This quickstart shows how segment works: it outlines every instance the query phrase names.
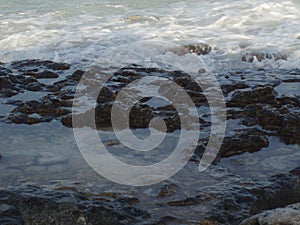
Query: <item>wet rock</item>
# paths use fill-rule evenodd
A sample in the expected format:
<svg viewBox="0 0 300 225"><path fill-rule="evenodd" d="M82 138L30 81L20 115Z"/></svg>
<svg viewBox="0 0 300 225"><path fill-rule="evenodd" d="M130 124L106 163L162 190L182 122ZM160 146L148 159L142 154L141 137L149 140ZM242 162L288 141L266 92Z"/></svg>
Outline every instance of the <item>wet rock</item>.
<svg viewBox="0 0 300 225"><path fill-rule="evenodd" d="M43 90L43 88L41 84L37 83L31 83L33 84L28 84L25 88L30 91L39 91Z"/></svg>
<svg viewBox="0 0 300 225"><path fill-rule="evenodd" d="M30 69L31 71L32 67L39 68L46 68L54 70L66 70L70 69L70 65L66 63L58 63L50 61L43 61L34 59L32 60L27 60L15 61L11 63L12 67L12 68L21 70L22 71Z"/></svg>
<svg viewBox="0 0 300 225"><path fill-rule="evenodd" d="M8 77L0 77L0 92L2 97L9 97L15 94L13 94L13 93L18 90L14 85L12 80L11 79L10 80L11 76L6 76Z"/></svg>
<svg viewBox="0 0 300 225"><path fill-rule="evenodd" d="M25 73L22 75L32 76L37 79L41 79L44 78L42 79L51 78L58 78L59 76L58 74L51 71L45 70L44 71L37 73L33 72Z"/></svg>
<svg viewBox="0 0 300 225"><path fill-rule="evenodd" d="M81 70L76 70L75 72L65 78L68 78L76 81L80 81L81 77L84 75L85 71Z"/></svg>
<svg viewBox="0 0 300 225"><path fill-rule="evenodd" d="M293 111L292 108L288 108L285 106L278 108L269 105L259 104L255 104L247 106L242 113L250 117L256 118L259 125L260 125L265 129L276 131L283 138L292 142L296 141L298 139L300 132L300 112L297 110Z"/></svg>
<svg viewBox="0 0 300 225"><path fill-rule="evenodd" d="M244 89L250 87L247 84L243 83L235 83L233 84L221 85L221 88L223 92L223 94L227 95L229 93L235 90L240 89Z"/></svg>
<svg viewBox="0 0 300 225"><path fill-rule="evenodd" d="M0 97L4 97L6 98L11 97L18 94L18 91L8 88L4 88L2 89L1 90Z"/></svg>
<svg viewBox="0 0 300 225"><path fill-rule="evenodd" d="M278 208L271 210L266 211L257 215L251 217L245 220L240 224L243 225L276 225L281 224L298 225L300 221L300 203L296 203L285 207L283 208Z"/></svg>
<svg viewBox="0 0 300 225"><path fill-rule="evenodd" d="M234 136L232 137L225 137L220 152L220 156L223 157L228 157L234 155L240 154L246 152L254 152L268 146L269 143L267 134L257 129L248 129L250 130L240 131Z"/></svg>
<svg viewBox="0 0 300 225"><path fill-rule="evenodd" d="M242 107L246 106L250 104L261 103L273 103L275 100L275 92L273 87L269 86L264 86L266 87L258 87L248 91L236 91L233 95L232 97L227 104L227 106L234 107Z"/></svg>
<svg viewBox="0 0 300 225"><path fill-rule="evenodd" d="M94 197L93 196L89 197L71 190L67 191L48 191L36 187L30 186L6 190L0 189L0 195L2 210L0 210L0 218L1 224L46 224L69 225L96 224L137 224L149 218L149 215L144 211L133 207L123 202L122 203L112 198L108 202Z"/></svg>
<svg viewBox="0 0 300 225"><path fill-rule="evenodd" d="M0 76L7 76L9 74L13 73L12 70L9 69L2 66L0 66Z"/></svg>
<svg viewBox="0 0 300 225"><path fill-rule="evenodd" d="M70 110L61 107L67 106L65 105L70 106L69 102L61 101L51 96L47 96L43 98L42 98L40 102L35 100L22 103L12 111L15 113L20 113L28 115L31 114L36 113L40 115L40 116L49 117L59 117L67 114L70 113Z"/></svg>
<svg viewBox="0 0 300 225"><path fill-rule="evenodd" d="M205 55L211 52L212 48L208 44L204 43L201 43L197 44L192 44L186 45L181 48L174 49L170 50L176 54L181 55L189 54L190 53L194 53L198 55Z"/></svg>
<svg viewBox="0 0 300 225"><path fill-rule="evenodd" d="M9 115L8 120L14 123L19 124L26 124L30 125L37 124L43 122L49 122L53 119L51 118L43 118L31 117L27 115L22 114L20 115Z"/></svg>
<svg viewBox="0 0 300 225"><path fill-rule="evenodd" d="M70 67L70 64L64 63L59 63L48 61L50 62L46 62L46 64L47 68L55 70L66 70L70 69L71 65Z"/></svg>
<svg viewBox="0 0 300 225"><path fill-rule="evenodd" d="M202 225L206 221L212 224L240 224L242 221L251 216L262 212L266 210L273 209L300 202L300 196L299 187L300 179L299 174L295 174L291 171L290 173L273 176L269 181L260 182L247 179L245 180L235 177L229 177L226 182L220 182L211 186L206 186L200 189L197 195L193 196L187 196L186 198L168 201L166 205L170 207L186 207L191 206L196 207L205 205L205 207L201 207L202 211L201 210L202 219L196 222Z"/></svg>
<svg viewBox="0 0 300 225"><path fill-rule="evenodd" d="M251 51L253 52L249 52L243 53L242 57L242 61L247 62L259 61L260 62L264 60L272 60L276 61L281 60L287 60L287 55L283 53L279 53L263 52L259 52Z"/></svg>

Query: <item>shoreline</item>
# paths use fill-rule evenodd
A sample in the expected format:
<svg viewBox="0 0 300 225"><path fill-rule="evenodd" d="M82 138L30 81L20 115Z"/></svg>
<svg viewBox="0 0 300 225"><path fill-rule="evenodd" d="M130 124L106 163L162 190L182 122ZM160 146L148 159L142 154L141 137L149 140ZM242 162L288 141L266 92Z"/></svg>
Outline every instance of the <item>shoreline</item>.
<svg viewBox="0 0 300 225"><path fill-rule="evenodd" d="M150 75L165 76L184 86L201 110L201 123L203 134L194 155L183 170L169 180L149 187L135 189L112 184L101 179L96 181L102 191L96 194L87 188L87 192L76 190L82 184L72 184L63 181L53 186L45 185L40 188L38 183L26 186L26 181L18 187L2 190L4 196L11 196L1 202L8 206L1 211L0 220L8 223L14 219L16 225L23 222L44 224L50 222L43 219L32 205L36 203L42 208L50 207L50 211L44 210L42 214L59 224L98 224L105 217L111 218L111 224L238 224L249 217L269 209L280 208L300 201L299 181L299 167L291 168L285 167L276 175L257 179L233 172L219 161L225 160L237 169L252 165L240 158L244 154L248 157L267 148L272 140L276 137L289 157L285 158L270 151L266 154L288 163L294 158L297 166L297 150L299 150L300 118L300 102L299 95L286 95L289 85L300 85L300 70L242 70L226 71L216 75L221 87L227 103L227 131L221 151L214 164L204 175L193 172L203 153L209 132L210 119L206 116L209 112L207 103L200 90L180 71L171 73L163 70L148 69L132 66L122 70L108 82L110 87L103 92L103 97L98 100L98 114L102 115L96 122L97 126L108 138L105 143L117 155L119 149L125 150L106 129L110 126L109 109L105 103L113 101L116 93L127 83L139 77ZM5 150L0 152L4 157L0 160L1 171L10 171L9 177L15 172L15 177L34 177L38 170L41 177L49 172L56 176L63 171L76 171L84 161L76 159L78 164L74 164L71 152L77 150L73 141L66 141L62 134L71 139L72 122L70 118L74 90L84 71L67 64L36 60L25 60L0 65L1 93L1 107L6 110L0 113L0 122L6 129L7 135L3 142ZM170 135L179 128L175 110L167 106L146 106L147 101L140 103L150 117L144 118L137 110L133 116L136 120L130 125L136 129L145 128L151 118L153 112L165 117L170 123ZM78 177L83 179L83 190L88 181L98 176L86 168ZM50 127L48 131L38 133L38 128L33 132L35 126ZM15 127L27 126L18 132L18 139L14 142ZM20 154L19 163L12 164L15 156L9 153ZM51 152L50 145L56 145L57 151ZM20 143L32 141L32 147L27 143L20 147ZM69 150L59 155L59 148ZM59 195L64 195L66 200L60 202ZM62 209L65 215L60 214L56 209ZM12 151L18 145L22 150ZM101 218L96 215L101 212L105 212ZM158 152L151 157L155 158L161 154ZM0 182L5 182L5 173ZM89 207L97 201L95 208ZM267 167L272 168L272 160ZM54 197L50 202L48 195ZM162 213L166 209L167 217ZM84 203L77 200L84 198ZM58 129L63 130L59 134ZM252 174L256 173L255 168Z"/></svg>

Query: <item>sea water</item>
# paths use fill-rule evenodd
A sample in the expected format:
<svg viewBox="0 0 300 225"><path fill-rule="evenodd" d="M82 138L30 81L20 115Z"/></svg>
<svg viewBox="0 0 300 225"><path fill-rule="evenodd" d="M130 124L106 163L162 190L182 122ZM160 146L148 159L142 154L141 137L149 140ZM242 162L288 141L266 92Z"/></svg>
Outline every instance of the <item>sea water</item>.
<svg viewBox="0 0 300 225"><path fill-rule="evenodd" d="M152 40L169 42L173 44L184 45L199 43L206 43L212 47L210 54L201 57L210 69L217 72L225 68L229 71L242 66L241 57L247 53L263 53L285 55L282 59L277 60L273 58L260 61L256 59L245 65L254 69L265 68L286 69L291 70L300 68L300 0L294 0L231 0L225 1L215 0L199 1L193 0L185 1L175 0L153 1L135 0L126 1L116 0L112 1L104 0L40 1L42 0L14 1L8 1L0 0L0 62L8 62L13 60L32 59L44 59L65 62L86 67L105 53L109 52L121 45L129 45L134 42ZM69 158L73 167L68 169L64 168L64 173L69 170L70 174L60 173L59 168L54 172L54 176L45 180L50 180L55 178L63 179L73 174L74 168L78 169L83 161L73 138L72 129L61 127L60 123L47 124L33 126L21 125L4 125L0 126L1 136L1 153L6 155L1 164L2 171L9 167L3 175L7 177L11 172L12 183L21 178L38 181L42 178L44 173L51 173L51 166L39 167L25 164L35 162L35 156L42 152L49 152ZM286 83L277 87L277 91L286 94L299 94L299 85L285 87ZM38 97L31 92L26 92L16 96L26 100ZM0 112L4 114L9 113L11 106L2 104ZM135 45L135 51L142 51L145 46L141 45ZM224 165L231 162L227 160L223 160Z"/></svg>
<svg viewBox="0 0 300 225"><path fill-rule="evenodd" d="M226 1L214 0L201 1L197 0L182 1L178 0L151 1L139 0L122 1L118 0L110 1L106 0L68 1L55 0L51 1L32 0L24 1L19 0L13 1L0 0L0 62L32 58L45 59L71 63L91 63L105 52L119 46L137 41L150 40L166 41L178 44L192 44L202 42L208 43L214 49L209 55L202 58L213 69L218 68L218 64L223 62L227 67L234 66L233 62L240 58L244 53L251 52L271 53L285 55L288 60L264 60L263 62L253 61L251 65L258 68L263 66L288 69L300 68L300 0L230 0Z"/></svg>

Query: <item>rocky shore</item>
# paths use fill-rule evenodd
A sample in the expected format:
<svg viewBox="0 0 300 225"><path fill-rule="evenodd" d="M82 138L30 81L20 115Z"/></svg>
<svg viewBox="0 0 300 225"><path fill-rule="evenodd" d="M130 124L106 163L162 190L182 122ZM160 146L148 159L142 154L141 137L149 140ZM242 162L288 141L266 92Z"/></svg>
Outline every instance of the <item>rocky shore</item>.
<svg viewBox="0 0 300 225"><path fill-rule="evenodd" d="M213 176L212 183L203 184L189 172L189 168L196 168L203 153L209 137L210 127L209 107L205 95L189 75L182 72L153 68L144 68L137 65L130 65L121 69L106 83L97 100L96 113L96 129L101 130L111 127L110 113L112 104L118 93L125 85L144 76L158 76L172 80L184 88L199 108L202 135L194 155L187 165L186 173L191 177L176 182L175 178L152 187L140 187L135 193L129 187L127 192L105 191L98 193L82 191L77 186L27 185L16 187L6 187L0 190L0 224L58 224L69 225L84 224L88 225L101 224L236 224L250 225L255 224L299 224L300 180L299 156L300 132L300 91L290 95L289 87L300 85L300 70L253 70L227 71L215 74L225 97L227 108L227 131L220 153L206 176ZM33 125L57 122L68 128L72 128L72 105L76 87L86 68L79 69L69 64L36 60L25 60L0 64L0 96L1 102L0 123L9 126ZM297 166L262 179L244 176L228 169L222 160L239 162L243 154L254 153L267 149L275 138L285 147L294 146ZM152 98L144 98L133 107L130 116L130 125L133 129L147 128L151 118L159 116L165 120L169 134L180 129L180 119L174 107L170 104L156 105L151 103ZM58 164L68 163L66 159L43 153L35 157L29 165L49 166L52 158ZM197 48L187 46L185 50L207 54L211 49L207 47ZM5 162L5 153L0 148L0 164ZM251 62L253 55L243 57L244 63ZM91 77L93 85L97 86L97 80ZM112 141L111 147L119 144ZM79 119L83 114L77 114ZM84 121L79 125L85 126ZM267 154L272 155L272 150Z"/></svg>

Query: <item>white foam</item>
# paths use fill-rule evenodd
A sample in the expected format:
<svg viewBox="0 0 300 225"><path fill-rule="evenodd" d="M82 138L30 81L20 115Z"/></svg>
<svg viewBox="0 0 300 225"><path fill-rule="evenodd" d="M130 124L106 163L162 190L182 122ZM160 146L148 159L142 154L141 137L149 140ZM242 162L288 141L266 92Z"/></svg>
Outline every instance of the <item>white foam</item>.
<svg viewBox="0 0 300 225"><path fill-rule="evenodd" d="M187 1L170 0L166 1L119 1L113 2L106 0L98 2L92 1L73 1L69 2L53 1L47 4L37 0L33 1L29 4L19 4L0 0L0 46L1 52L0 61L6 61L29 58L39 58L60 60L72 63L91 62L110 48L135 41L155 39L164 40L176 43L186 44L204 41L217 48L209 57L203 57L210 66L217 59L236 60L244 50L257 49L268 52L282 52L288 55L288 60L283 62L266 61L271 67L287 68L300 68L299 58L300 42L298 38L300 34L300 5L298 1L262 0L229 0L225 2L220 0L204 1L191 0ZM259 63L253 62L253 66L261 66L265 62ZM131 20L125 18L136 18Z"/></svg>

